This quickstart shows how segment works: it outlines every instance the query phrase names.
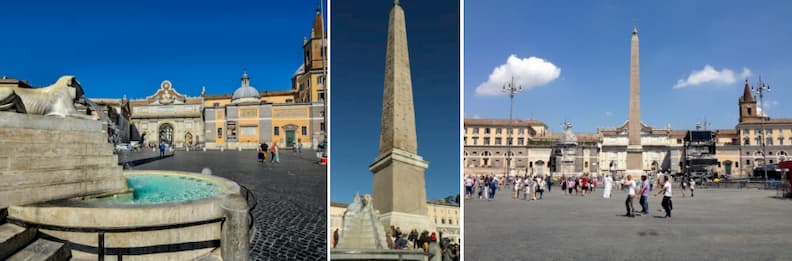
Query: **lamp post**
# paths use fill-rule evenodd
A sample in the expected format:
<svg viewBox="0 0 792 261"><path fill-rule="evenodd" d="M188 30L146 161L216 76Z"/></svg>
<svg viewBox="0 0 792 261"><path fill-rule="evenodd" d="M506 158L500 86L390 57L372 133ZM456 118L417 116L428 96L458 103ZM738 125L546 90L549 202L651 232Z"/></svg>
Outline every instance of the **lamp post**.
<svg viewBox="0 0 792 261"><path fill-rule="evenodd" d="M760 108L765 115L758 115L761 117L765 117L760 120L761 137L760 140L762 148L763 166L764 171L765 185L766 185L768 181L767 168L766 138L766 131L764 126L764 122L768 116L764 108L763 96L765 92L769 92L771 90L770 86L763 82L759 76L759 81L758 86L752 86L751 89L759 96L760 102Z"/></svg>
<svg viewBox="0 0 792 261"><path fill-rule="evenodd" d="M510 165L512 158L512 143L513 121L513 100L514 96L522 90L522 86L514 84L514 78L512 77L510 81L505 84L502 88L502 91L506 92L509 96L510 101L509 114L509 126L507 130L507 143L506 166L506 177L508 181L510 172Z"/></svg>

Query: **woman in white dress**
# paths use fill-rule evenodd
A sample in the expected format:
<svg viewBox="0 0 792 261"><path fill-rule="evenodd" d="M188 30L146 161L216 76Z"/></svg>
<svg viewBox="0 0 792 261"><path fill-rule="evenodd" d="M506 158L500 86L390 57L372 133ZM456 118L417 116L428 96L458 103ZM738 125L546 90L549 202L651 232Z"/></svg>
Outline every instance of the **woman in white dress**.
<svg viewBox="0 0 792 261"><path fill-rule="evenodd" d="M612 177L611 179L610 175L605 175L605 180L604 178L605 185L604 189L603 198L610 198L613 182Z"/></svg>

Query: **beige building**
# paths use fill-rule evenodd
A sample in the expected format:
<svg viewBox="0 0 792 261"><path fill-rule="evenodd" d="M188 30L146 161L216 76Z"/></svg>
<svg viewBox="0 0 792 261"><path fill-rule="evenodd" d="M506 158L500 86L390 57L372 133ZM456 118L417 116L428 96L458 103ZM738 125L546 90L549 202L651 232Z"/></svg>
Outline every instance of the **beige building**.
<svg viewBox="0 0 792 261"><path fill-rule="evenodd" d="M757 101L751 93L750 87L746 79L744 87L743 93L739 100L739 122L736 127L736 131L741 146L739 163L743 167L733 166L745 174L750 174L753 168L763 165L766 158L768 164L776 164L782 161L789 160L792 152L792 118L771 118L760 110L757 106Z"/></svg>

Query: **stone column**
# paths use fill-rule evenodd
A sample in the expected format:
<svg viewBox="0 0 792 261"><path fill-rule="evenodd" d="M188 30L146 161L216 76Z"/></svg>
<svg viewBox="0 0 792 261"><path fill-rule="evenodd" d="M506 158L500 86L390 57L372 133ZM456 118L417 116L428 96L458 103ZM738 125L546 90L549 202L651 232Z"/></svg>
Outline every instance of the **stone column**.
<svg viewBox="0 0 792 261"><path fill-rule="evenodd" d="M238 194L234 194L227 197L222 203L223 214L226 218L222 228L221 243L222 260L248 260L249 256L249 238L248 227L250 220L248 214L248 205L244 198Z"/></svg>

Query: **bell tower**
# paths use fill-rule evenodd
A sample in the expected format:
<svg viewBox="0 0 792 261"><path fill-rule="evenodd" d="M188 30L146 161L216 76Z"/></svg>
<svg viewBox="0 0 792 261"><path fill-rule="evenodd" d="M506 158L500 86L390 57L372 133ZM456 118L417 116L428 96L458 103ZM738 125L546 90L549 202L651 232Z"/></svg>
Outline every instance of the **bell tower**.
<svg viewBox="0 0 792 261"><path fill-rule="evenodd" d="M740 109L739 116L739 122L755 121L760 119L759 111L758 113L757 108L757 104L756 100L752 96L749 84L746 78L743 94L739 99L739 105Z"/></svg>

